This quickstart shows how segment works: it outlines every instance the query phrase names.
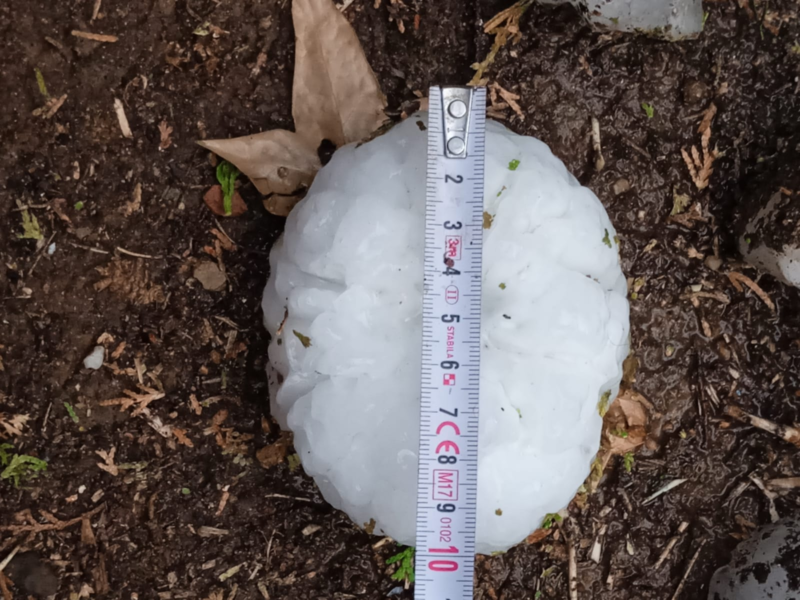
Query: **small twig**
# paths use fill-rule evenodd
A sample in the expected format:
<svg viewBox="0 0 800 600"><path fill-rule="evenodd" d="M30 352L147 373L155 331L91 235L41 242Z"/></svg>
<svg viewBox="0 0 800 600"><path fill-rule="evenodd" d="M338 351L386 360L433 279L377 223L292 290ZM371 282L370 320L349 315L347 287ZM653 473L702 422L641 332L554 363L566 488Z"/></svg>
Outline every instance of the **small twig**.
<svg viewBox="0 0 800 600"><path fill-rule="evenodd" d="M45 433L46 428L49 416L52 406L52 400L49 404L43 421L41 432L43 436Z"/></svg>
<svg viewBox="0 0 800 600"><path fill-rule="evenodd" d="M269 568L270 558L271 554L272 544L275 534L276 530L274 528L273 531L271 535L267 546L266 555L266 568Z"/></svg>
<svg viewBox="0 0 800 600"><path fill-rule="evenodd" d="M355 0L344 0L343 4L336 7L338 8L340 12L344 12Z"/></svg>
<svg viewBox="0 0 800 600"><path fill-rule="evenodd" d="M655 500L655 499L664 494L681 485L687 481L687 479L675 479L665 485L646 499L642 505L645 506L649 504Z"/></svg>
<svg viewBox="0 0 800 600"><path fill-rule="evenodd" d="M112 43L117 42L119 38L117 36L111 35L98 34L77 30L73 30L71 33L73 36L94 41L101 42Z"/></svg>
<svg viewBox="0 0 800 600"><path fill-rule="evenodd" d="M569 588L570 600L578 600L578 584L577 565L575 545L569 541L568 558L569 556Z"/></svg>
<svg viewBox="0 0 800 600"><path fill-rule="evenodd" d="M725 410L725 414L739 421L747 423L755 427L771 433L800 448L800 429L790 426L781 425L746 412L734 405L729 405Z"/></svg>
<svg viewBox="0 0 800 600"><path fill-rule="evenodd" d="M800 477L788 477L786 478L777 478L769 480L765 483L767 487L773 490L791 490L800 487Z"/></svg>
<svg viewBox="0 0 800 600"><path fill-rule="evenodd" d="M235 246L237 245L235 241L231 238L223 228L222 226L216 217L214 217L214 220L220 232Z"/></svg>
<svg viewBox="0 0 800 600"><path fill-rule="evenodd" d="M119 99L115 97L114 102L114 108L122 134L125 138L132 139L133 135L129 122L125 113L123 102Z"/></svg>
<svg viewBox="0 0 800 600"><path fill-rule="evenodd" d="M677 600L684 587L689 576L698 558L701 551L706 543L706 539L703 539L700 544L698 548L690 561L685 572L674 594L672 595L671 600Z"/></svg>
<svg viewBox="0 0 800 600"><path fill-rule="evenodd" d="M99 14L102 2L102 0L95 0L93 8L92 16L90 20L91 21L92 21L96 20Z"/></svg>
<svg viewBox="0 0 800 600"><path fill-rule="evenodd" d="M315 501L312 499L291 496L280 494L267 494L262 498L274 498L294 500L305 502L313 503Z"/></svg>
<svg viewBox="0 0 800 600"><path fill-rule="evenodd" d="M90 251L96 253L106 255L111 253L101 249L88 246L75 243L70 241L69 244L74 247Z"/></svg>
<svg viewBox="0 0 800 600"><path fill-rule="evenodd" d="M769 503L769 509L771 520L774 523L778 521L780 517L775 506L775 499L777 498L777 494L768 490L762 480L754 475L750 475L750 479L764 494L767 498Z"/></svg>
<svg viewBox="0 0 800 600"><path fill-rule="evenodd" d="M592 129L591 127L592 146L595 153L595 170L599 172L605 167L605 160L602 153L600 130L600 125L598 119L592 116L591 121Z"/></svg>
<svg viewBox="0 0 800 600"><path fill-rule="evenodd" d="M28 524L0 526L0 531L9 531L14 535L18 533L30 532L39 533L44 531L61 530L81 522L81 521L94 515L104 509L107 505L103 504L88 512L75 518L65 521L60 520L46 511L39 509L42 516L50 522L43 524L36 522L28 509L25 513L28 518Z"/></svg>
<svg viewBox="0 0 800 600"><path fill-rule="evenodd" d="M679 526L677 531L678 535L673 536L668 542L667 545L659 557L653 568L655 569L659 569L666 559L667 559L683 533L684 533L690 524L687 522L682 522Z"/></svg>
<svg viewBox="0 0 800 600"><path fill-rule="evenodd" d="M40 260L43 255L47 250L55 236L56 236L57 232L54 232L47 241L42 247L39 251L37 256L32 266L27 275L29 278L33 273Z"/></svg>
<svg viewBox="0 0 800 600"><path fill-rule="evenodd" d="M775 312L776 308L774 303L770 298L768 294L750 278L740 273L734 271L727 273L728 278L738 291L744 291L741 287L740 283L745 285L753 291L772 312Z"/></svg>
<svg viewBox="0 0 800 600"><path fill-rule="evenodd" d="M22 546L22 543L16 546L2 562L0 562L0 573L2 573L5 568L11 561L16 554Z"/></svg>
<svg viewBox="0 0 800 600"><path fill-rule="evenodd" d="M161 256L157 256L138 253L130 251L120 247L116 247L116 251L120 253L139 258L150 259L157 259L164 258Z"/></svg>

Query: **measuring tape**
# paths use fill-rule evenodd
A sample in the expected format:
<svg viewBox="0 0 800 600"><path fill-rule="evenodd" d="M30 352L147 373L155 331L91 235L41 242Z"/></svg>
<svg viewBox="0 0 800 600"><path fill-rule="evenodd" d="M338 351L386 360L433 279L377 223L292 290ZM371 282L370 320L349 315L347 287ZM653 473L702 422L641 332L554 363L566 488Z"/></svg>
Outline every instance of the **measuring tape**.
<svg viewBox="0 0 800 600"><path fill-rule="evenodd" d="M420 435L416 536L415 600L472 600L476 536L478 456L481 293L486 91L482 88L432 87L429 94L429 106L423 314Z"/></svg>

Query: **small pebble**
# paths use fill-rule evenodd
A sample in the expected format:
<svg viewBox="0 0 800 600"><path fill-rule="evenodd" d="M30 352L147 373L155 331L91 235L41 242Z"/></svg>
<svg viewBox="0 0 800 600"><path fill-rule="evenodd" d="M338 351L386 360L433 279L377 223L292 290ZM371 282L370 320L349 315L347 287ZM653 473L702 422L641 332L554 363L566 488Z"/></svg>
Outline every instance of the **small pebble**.
<svg viewBox="0 0 800 600"><path fill-rule="evenodd" d="M213 291L221 291L225 288L226 282L226 277L217 264L209 261L204 261L196 267L193 274L194 278L198 280L206 290Z"/></svg>
<svg viewBox="0 0 800 600"><path fill-rule="evenodd" d="M683 97L686 104L693 105L699 104L709 96L709 87L703 82L696 80L690 80L685 83L683 91Z"/></svg>
<svg viewBox="0 0 800 600"><path fill-rule="evenodd" d="M83 362L85 368L96 370L101 368L103 364L105 356L105 351L103 346L99 345L94 347L93 351L87 356L85 358Z"/></svg>
<svg viewBox="0 0 800 600"><path fill-rule="evenodd" d="M56 243L54 242L48 246L47 250L47 254L51 256L55 253L56 249Z"/></svg>
<svg viewBox="0 0 800 600"><path fill-rule="evenodd" d="M712 255L707 257L704 262L707 267L712 270L718 271L722 264L722 260L718 257Z"/></svg>
<svg viewBox="0 0 800 600"><path fill-rule="evenodd" d="M613 191L615 195L619 195L631 189L631 185L629 181L624 178L619 178L613 185Z"/></svg>

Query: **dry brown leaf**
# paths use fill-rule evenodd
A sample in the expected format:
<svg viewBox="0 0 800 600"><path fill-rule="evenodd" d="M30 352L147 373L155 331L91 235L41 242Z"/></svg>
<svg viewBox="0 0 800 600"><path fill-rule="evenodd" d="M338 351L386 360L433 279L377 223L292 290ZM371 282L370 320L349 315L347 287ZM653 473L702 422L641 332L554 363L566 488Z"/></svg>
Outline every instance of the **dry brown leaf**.
<svg viewBox="0 0 800 600"><path fill-rule="evenodd" d="M118 359L121 356L125 349L127 344L124 340L123 342L122 342L118 345L116 349L112 352L111 357L114 360Z"/></svg>
<svg viewBox="0 0 800 600"><path fill-rule="evenodd" d="M525 119L524 114L516 101L520 99L520 96L509 91L503 88L496 82L489 85L493 107L500 108L503 103L497 105L495 102L496 95L498 95L504 100L504 104L509 107L519 116L521 120Z"/></svg>
<svg viewBox="0 0 800 600"><path fill-rule="evenodd" d="M6 439L10 437L18 437L23 434L23 430L26 424L30 419L28 415L18 414L0 413L0 439Z"/></svg>
<svg viewBox="0 0 800 600"><path fill-rule="evenodd" d="M248 136L225 140L205 140L197 143L233 164L244 174L249 177L257 189L264 195L273 193L290 194L302 187L309 187L321 165L315 147L310 147L295 133L284 130L274 130Z"/></svg>
<svg viewBox="0 0 800 600"><path fill-rule="evenodd" d="M121 208L121 212L127 217L140 210L142 199L142 188L141 183L137 183L132 194L132 200L128 202Z"/></svg>
<svg viewBox="0 0 800 600"><path fill-rule="evenodd" d="M96 545L96 539L89 518L83 518L81 521L81 542L88 545Z"/></svg>
<svg viewBox="0 0 800 600"><path fill-rule="evenodd" d="M43 106L32 111L32 116L40 116L46 119L52 118L65 102L67 98L67 93L57 98L51 98L47 100Z"/></svg>
<svg viewBox="0 0 800 600"><path fill-rule="evenodd" d="M294 0L291 5L296 38L295 65L293 84L292 110L297 132L311 148L316 149L321 141L326 139L338 146L359 141L368 136L386 120L384 109L386 102L375 75L368 62L355 31L331 0Z"/></svg>
<svg viewBox="0 0 800 600"><path fill-rule="evenodd" d="M265 209L272 214L279 216L286 217L294 207L306 194L285 195L273 194L262 201Z"/></svg>
<svg viewBox="0 0 800 600"><path fill-rule="evenodd" d="M197 142L235 165L243 174L247 175L262 194L273 193L287 195L308 187L321 166L317 152L320 143L327 139L338 146L366 138L386 120L384 109L386 102L358 39L348 21L336 8L331 0L295 0L291 6L296 36L295 65L292 102L296 133L284 130L275 130L235 139Z"/></svg>
<svg viewBox="0 0 800 600"><path fill-rule="evenodd" d="M105 267L98 267L97 271L105 278L94 284L95 290L100 291L108 289L117 295L125 298L137 304L159 303L164 301L165 297L162 287L151 282L150 275L142 259L137 259L133 261L125 260L116 257Z"/></svg>
<svg viewBox="0 0 800 600"><path fill-rule="evenodd" d="M268 469L281 463L285 458L287 451L287 445L280 440L274 443L264 447L257 451L256 456L257 459L263 468Z"/></svg>
<svg viewBox="0 0 800 600"><path fill-rule="evenodd" d="M224 208L224 195L220 185L214 185L208 190L204 196L204 201L211 211L218 216L234 217L239 216L247 211L247 206L238 191L234 191L231 206L231 214L226 214Z"/></svg>
<svg viewBox="0 0 800 600"><path fill-rule="evenodd" d="M710 146L711 127L709 121L708 127L703 131L701 141L702 153L702 157L696 146L691 146L691 154L684 148L681 149L681 154L686 165L689 171L690 175L698 190L702 190L708 187L711 174L713 174L713 163L720 154L716 147L711 151Z"/></svg>
<svg viewBox="0 0 800 600"><path fill-rule="evenodd" d="M227 235L215 228L213 228L209 231L217 238L221 247L228 251L233 252L237 251L237 246Z"/></svg>
<svg viewBox="0 0 800 600"><path fill-rule="evenodd" d="M69 224L72 224L71 220L66 213L67 200L64 198L55 198L51 200L51 207L53 211L60 219Z"/></svg>
<svg viewBox="0 0 800 600"><path fill-rule="evenodd" d="M634 450L643 444L646 436L647 414L640 394L631 390L624 390L617 398L608 411L604 419L603 447L613 454L625 454Z"/></svg>
<svg viewBox="0 0 800 600"><path fill-rule="evenodd" d="M754 292L767 306L771 311L775 312L776 308L774 303L766 292L751 279L743 274L736 272L729 272L727 275L730 281L739 292L744 291L740 284L744 284Z"/></svg>
<svg viewBox="0 0 800 600"><path fill-rule="evenodd" d="M703 118L698 128L697 132L702 134L711 127L711 124L717 112L717 108L713 101L703 114Z"/></svg>
<svg viewBox="0 0 800 600"><path fill-rule="evenodd" d="M96 454L102 458L104 462L102 463L96 463L98 467L107 472L113 476L117 476L119 474L119 470L114 461L114 457L116 452L116 447L112 447L109 451L97 450Z"/></svg>
<svg viewBox="0 0 800 600"><path fill-rule="evenodd" d="M174 130L171 126L169 126L166 120L162 120L158 127L160 134L160 143L159 148L162 150L169 148L172 144L171 135Z"/></svg>
<svg viewBox="0 0 800 600"><path fill-rule="evenodd" d="M200 415L202 412L202 405L198 401L196 395L191 394L189 400L190 406L195 413L195 414Z"/></svg>
<svg viewBox="0 0 800 600"><path fill-rule="evenodd" d="M149 404L156 400L163 398L165 393L138 383L138 388L145 393L140 394L129 390L124 390L125 397L99 401L100 406L120 406L120 410L124 411L136 405L136 409L130 415L137 416L147 412Z"/></svg>
<svg viewBox="0 0 800 600"><path fill-rule="evenodd" d="M186 435L186 431L184 429L180 429L176 427L172 427L171 432L178 442L179 443L188 447L194 447L194 446L190 438Z"/></svg>
<svg viewBox="0 0 800 600"><path fill-rule="evenodd" d="M541 528L536 530L528 536L525 540L527 544L535 544L541 541L549 536L553 531L553 529L543 529Z"/></svg>

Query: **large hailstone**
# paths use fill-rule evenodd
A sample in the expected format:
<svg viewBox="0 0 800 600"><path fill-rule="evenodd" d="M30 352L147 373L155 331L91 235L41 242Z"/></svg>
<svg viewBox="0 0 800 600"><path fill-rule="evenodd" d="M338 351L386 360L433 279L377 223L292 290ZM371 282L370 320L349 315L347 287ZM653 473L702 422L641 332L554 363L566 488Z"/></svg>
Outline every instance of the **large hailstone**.
<svg viewBox="0 0 800 600"><path fill-rule="evenodd" d="M263 298L265 325L273 337L268 353L273 369L272 410L282 427L291 428L305 471L314 478L327 502L346 512L357 523L414 546L418 440L427 118L420 112L368 144L343 146L318 174L306 198L295 207L270 255L271 274ZM485 211L491 216L491 226L484 230L482 351L477 552L505 551L541 525L544 515L564 508L587 476L599 444L602 422L598 407L616 395L628 346L628 307L614 229L596 195L580 185L543 142L513 133L489 120L486 135Z"/></svg>

